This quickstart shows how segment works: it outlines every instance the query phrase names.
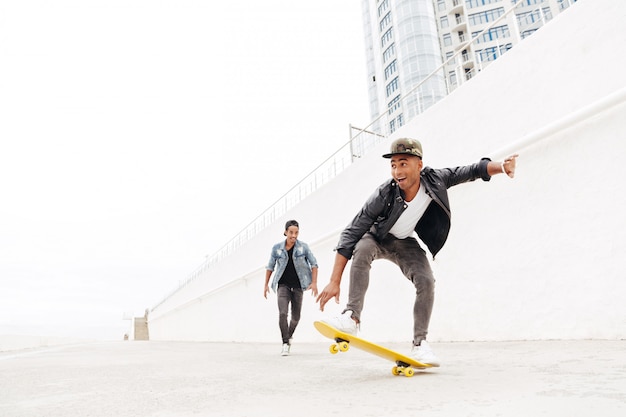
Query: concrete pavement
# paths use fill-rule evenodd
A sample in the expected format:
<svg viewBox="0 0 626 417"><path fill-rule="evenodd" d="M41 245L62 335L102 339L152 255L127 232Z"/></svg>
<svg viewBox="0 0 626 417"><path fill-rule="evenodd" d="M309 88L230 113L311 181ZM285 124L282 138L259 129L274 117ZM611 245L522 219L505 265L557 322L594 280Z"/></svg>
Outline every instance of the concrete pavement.
<svg viewBox="0 0 626 417"><path fill-rule="evenodd" d="M411 378L391 375L391 363L352 348L349 352L330 356L327 343L294 344L291 357L280 357L280 344L260 344L185 342L155 342L121 341L69 345L0 353L0 417L49 417L64 416L98 417L275 416L311 415L398 416L518 416L617 417L626 415L626 341L546 341L512 342L434 343L433 348L443 362L442 367L417 373ZM406 346L393 344L388 346L404 352Z"/></svg>

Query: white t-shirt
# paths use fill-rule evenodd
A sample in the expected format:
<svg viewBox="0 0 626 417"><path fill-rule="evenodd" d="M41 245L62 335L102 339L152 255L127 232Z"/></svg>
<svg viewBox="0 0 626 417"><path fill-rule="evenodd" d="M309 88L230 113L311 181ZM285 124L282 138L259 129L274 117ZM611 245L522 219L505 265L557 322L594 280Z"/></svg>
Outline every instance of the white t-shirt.
<svg viewBox="0 0 626 417"><path fill-rule="evenodd" d="M426 209L432 200L432 198L426 194L424 185L420 187L416 196L411 202L404 201L404 203L407 207L393 226L390 231L390 233L399 239L403 239L413 235L417 223L423 215Z"/></svg>

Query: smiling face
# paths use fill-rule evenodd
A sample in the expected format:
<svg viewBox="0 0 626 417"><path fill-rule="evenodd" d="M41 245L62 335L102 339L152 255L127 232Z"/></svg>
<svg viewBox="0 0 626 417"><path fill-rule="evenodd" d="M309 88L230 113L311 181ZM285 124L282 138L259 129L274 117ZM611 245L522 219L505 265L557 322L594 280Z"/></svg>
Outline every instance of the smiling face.
<svg viewBox="0 0 626 417"><path fill-rule="evenodd" d="M287 246L290 247L294 245L298 237L299 233L299 228L298 226L294 226L292 225L287 228L284 233L287 238L286 241Z"/></svg>
<svg viewBox="0 0 626 417"><path fill-rule="evenodd" d="M391 157L391 175L398 184L401 190L404 191L406 201L411 201L417 193L420 183L420 173L423 165L421 158L412 155L404 154L396 154Z"/></svg>

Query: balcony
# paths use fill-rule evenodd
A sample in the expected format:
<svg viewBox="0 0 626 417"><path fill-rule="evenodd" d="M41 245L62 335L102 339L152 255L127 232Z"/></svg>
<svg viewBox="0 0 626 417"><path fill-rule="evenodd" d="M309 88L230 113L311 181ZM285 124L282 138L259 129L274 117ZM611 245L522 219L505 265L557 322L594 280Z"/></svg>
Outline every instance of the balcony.
<svg viewBox="0 0 626 417"><path fill-rule="evenodd" d="M454 17L454 23L451 29L452 32L466 31L467 29L467 21L465 16L463 15L459 15Z"/></svg>
<svg viewBox="0 0 626 417"><path fill-rule="evenodd" d="M467 52L469 53L462 53L459 57L461 64L461 66L465 69L473 69L475 66L475 62L472 52Z"/></svg>
<svg viewBox="0 0 626 417"><path fill-rule="evenodd" d="M449 11L449 13L453 14L454 13L459 13L463 11L464 7L464 0L452 0L452 7Z"/></svg>
<svg viewBox="0 0 626 417"><path fill-rule="evenodd" d="M458 32L458 36L456 40L458 43L457 42L454 48L456 52L457 51L467 48L469 46L465 43L471 39L469 35L468 35L464 32Z"/></svg>

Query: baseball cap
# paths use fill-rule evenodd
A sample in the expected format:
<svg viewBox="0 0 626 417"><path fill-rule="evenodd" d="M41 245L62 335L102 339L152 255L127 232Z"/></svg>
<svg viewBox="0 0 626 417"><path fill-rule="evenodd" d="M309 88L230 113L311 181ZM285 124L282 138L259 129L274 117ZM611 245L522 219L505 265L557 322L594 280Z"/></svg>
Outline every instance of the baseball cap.
<svg viewBox="0 0 626 417"><path fill-rule="evenodd" d="M385 158L390 158L394 155L399 154L408 154L416 156L422 158L422 146L420 142L415 139L405 138L401 138L392 142L390 150L390 153L382 155Z"/></svg>

